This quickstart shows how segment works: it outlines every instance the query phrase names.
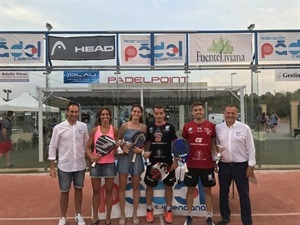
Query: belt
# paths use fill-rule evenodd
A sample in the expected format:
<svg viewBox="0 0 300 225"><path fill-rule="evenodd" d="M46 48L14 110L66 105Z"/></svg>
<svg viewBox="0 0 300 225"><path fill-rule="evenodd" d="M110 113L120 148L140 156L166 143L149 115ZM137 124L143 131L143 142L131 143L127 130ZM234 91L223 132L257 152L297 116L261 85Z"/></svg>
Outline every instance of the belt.
<svg viewBox="0 0 300 225"><path fill-rule="evenodd" d="M219 161L222 163L227 164L231 166L237 165L245 163L249 163L247 161L241 162L227 162Z"/></svg>

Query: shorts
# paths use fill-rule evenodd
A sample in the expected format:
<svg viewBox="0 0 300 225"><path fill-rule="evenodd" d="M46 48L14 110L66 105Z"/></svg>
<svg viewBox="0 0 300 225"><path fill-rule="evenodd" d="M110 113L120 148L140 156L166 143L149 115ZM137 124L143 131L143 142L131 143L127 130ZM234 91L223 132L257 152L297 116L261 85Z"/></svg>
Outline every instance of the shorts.
<svg viewBox="0 0 300 225"><path fill-rule="evenodd" d="M115 163L104 164L100 164L96 163L95 167L90 166L90 174L91 178L113 178L117 175Z"/></svg>
<svg viewBox="0 0 300 225"><path fill-rule="evenodd" d="M204 187L212 187L216 185L216 182L214 172L214 168L204 169L192 168L188 168L189 172L185 174L184 181L184 183L186 186L193 187L197 186L199 179L199 177L203 186Z"/></svg>
<svg viewBox="0 0 300 225"><path fill-rule="evenodd" d="M6 153L12 150L12 144L10 140L8 141L0 141L0 153Z"/></svg>
<svg viewBox="0 0 300 225"><path fill-rule="evenodd" d="M58 168L57 170L60 189L61 192L67 192L71 189L71 185L72 181L75 188L80 189L81 189L84 187L85 169L80 171L69 172L65 172L61 170Z"/></svg>
<svg viewBox="0 0 300 225"><path fill-rule="evenodd" d="M139 176L144 172L145 168L144 167L144 163L141 154L137 154L136 157L136 159L134 163L132 161L132 156L134 155L130 154L133 152L129 152L129 154L119 154L118 156L117 165L117 169L118 173L123 174L128 174L132 176L135 175L139 175Z"/></svg>
<svg viewBox="0 0 300 225"><path fill-rule="evenodd" d="M156 187L158 183L158 181L153 179L150 173L151 168L151 164L150 166L147 166L146 171L145 178L144 176L144 181L146 185L152 187ZM169 186L173 186L176 180L175 170L172 170L166 178L162 181L164 185Z"/></svg>

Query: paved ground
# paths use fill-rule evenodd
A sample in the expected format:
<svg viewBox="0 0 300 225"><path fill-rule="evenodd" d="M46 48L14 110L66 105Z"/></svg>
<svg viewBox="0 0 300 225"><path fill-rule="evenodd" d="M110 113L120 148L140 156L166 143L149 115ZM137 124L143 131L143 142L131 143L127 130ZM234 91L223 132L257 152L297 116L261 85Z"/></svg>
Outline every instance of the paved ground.
<svg viewBox="0 0 300 225"><path fill-rule="evenodd" d="M57 179L51 179L48 174L44 173L38 174L0 174L0 225L56 225L59 217L59 193ZM267 171L256 171L259 182L259 187L251 183L251 195L254 225L288 225L286 224L300 225L300 171L278 171L271 170ZM91 188L89 175L86 176L83 204L83 214L86 218L87 224L90 224L91 208ZM239 210L239 201L236 193L235 198L230 200L232 212L232 220L229 225L241 225ZM215 215L214 220L218 221L220 217L218 209L218 185L213 190ZM74 225L76 224L72 218L74 214L74 209L73 198L71 196L70 201L68 214L69 220L68 225ZM184 220L183 216L176 216L172 225L182 225ZM193 224L205 224L203 217L195 217ZM153 225L164 224L162 216L157 216ZM147 225L145 219L141 217L141 225ZM112 225L118 225L117 219L113 219ZM131 225L132 221L129 217L127 225ZM101 221L100 225L104 225L104 221Z"/></svg>

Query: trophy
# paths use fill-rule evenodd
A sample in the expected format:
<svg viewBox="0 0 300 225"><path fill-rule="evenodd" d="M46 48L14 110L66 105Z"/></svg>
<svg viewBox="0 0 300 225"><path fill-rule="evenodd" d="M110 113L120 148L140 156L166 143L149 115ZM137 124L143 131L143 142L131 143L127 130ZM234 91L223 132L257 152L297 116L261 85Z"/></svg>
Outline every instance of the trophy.
<svg viewBox="0 0 300 225"><path fill-rule="evenodd" d="M148 157L145 159L145 165L147 166L151 165L151 163L149 159L150 155L151 155L151 151L145 151L144 154L145 155Z"/></svg>
<svg viewBox="0 0 300 225"><path fill-rule="evenodd" d="M122 151L121 146L124 142L124 138L123 140L118 140L117 145L118 143L117 154L124 154L123 149Z"/></svg>

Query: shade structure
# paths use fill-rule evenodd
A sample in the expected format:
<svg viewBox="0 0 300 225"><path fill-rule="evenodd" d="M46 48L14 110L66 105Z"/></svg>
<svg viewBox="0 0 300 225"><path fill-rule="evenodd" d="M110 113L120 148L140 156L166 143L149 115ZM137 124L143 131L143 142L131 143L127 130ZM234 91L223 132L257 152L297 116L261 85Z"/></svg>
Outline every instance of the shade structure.
<svg viewBox="0 0 300 225"><path fill-rule="evenodd" d="M0 107L0 111L7 111L9 110L17 112L24 111L28 112L33 111L37 111L39 110L39 106L38 101L26 92L23 93L17 97L7 102L1 103ZM43 105L43 112L59 112L59 108L48 106L44 104Z"/></svg>

